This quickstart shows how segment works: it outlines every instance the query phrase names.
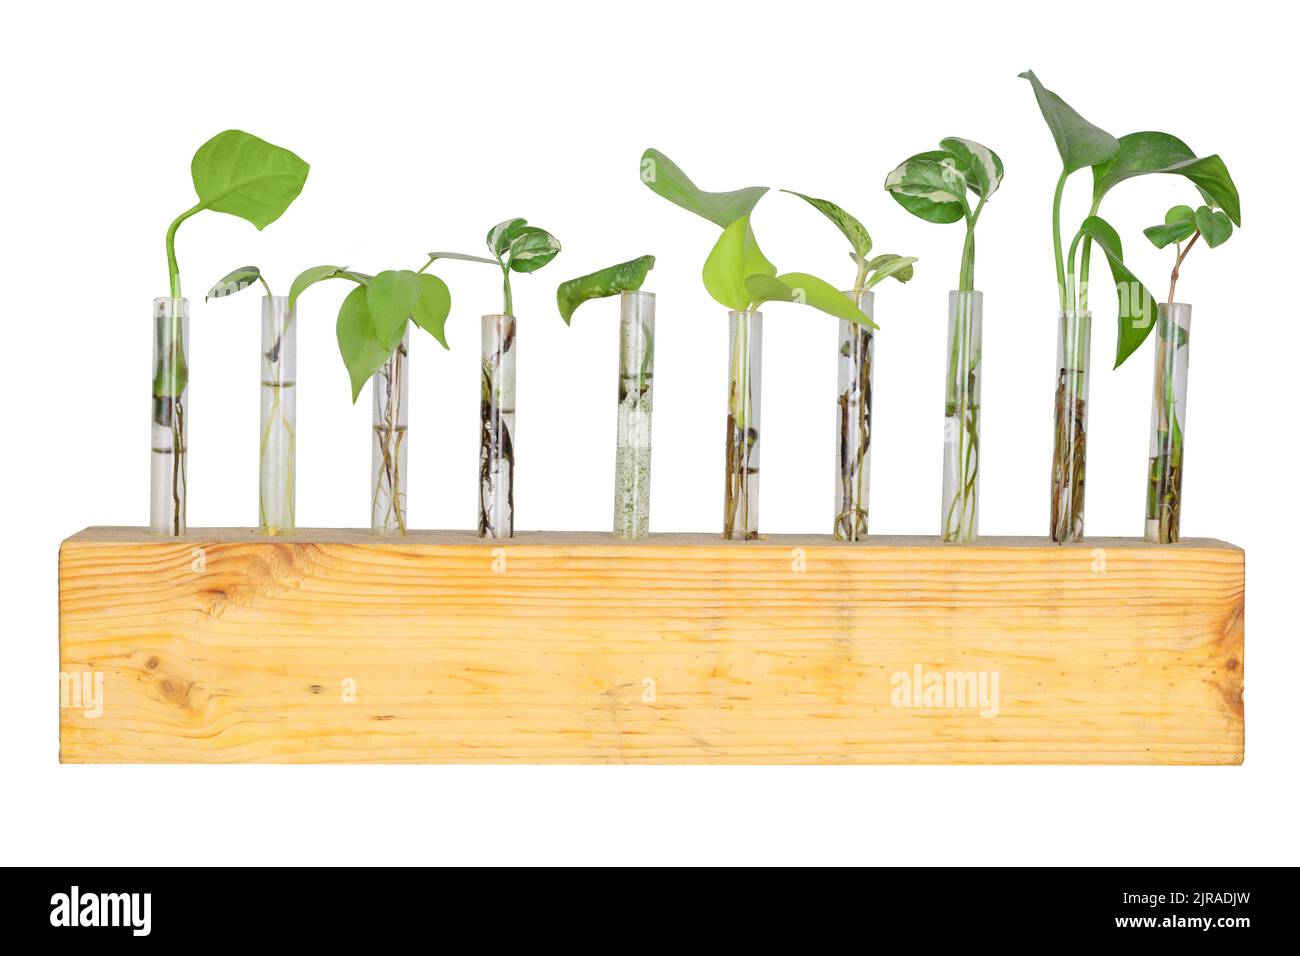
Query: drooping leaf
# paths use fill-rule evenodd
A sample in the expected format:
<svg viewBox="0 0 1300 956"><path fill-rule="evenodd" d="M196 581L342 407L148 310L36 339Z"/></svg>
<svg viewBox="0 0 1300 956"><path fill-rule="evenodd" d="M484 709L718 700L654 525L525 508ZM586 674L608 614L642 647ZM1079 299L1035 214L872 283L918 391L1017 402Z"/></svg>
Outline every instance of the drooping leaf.
<svg viewBox="0 0 1300 956"><path fill-rule="evenodd" d="M1234 225L1241 226L1240 198L1236 187L1222 159L1217 154L1176 164L1163 172L1184 176L1195 184L1208 203L1222 209Z"/></svg>
<svg viewBox="0 0 1300 956"><path fill-rule="evenodd" d="M496 260L484 257L476 256L469 254L450 252L431 252L426 254L432 262L441 259L453 259L495 265L497 264Z"/></svg>
<svg viewBox="0 0 1300 956"><path fill-rule="evenodd" d="M1004 174L1004 168L1000 157L992 150L976 142L956 137L941 139L940 146L954 157L965 176L970 189L978 196L987 199L996 191Z"/></svg>
<svg viewBox="0 0 1300 956"><path fill-rule="evenodd" d="M367 306L367 288L358 286L345 298L339 310L336 326L336 335L341 356L348 371L354 404L368 380L384 365L392 351L380 342Z"/></svg>
<svg viewBox="0 0 1300 956"><path fill-rule="evenodd" d="M202 208L234 215L247 220L260 230L281 216L302 190L309 171L309 165L292 152L241 130L228 130L218 134L202 145L194 155L191 166L193 183Z"/></svg>
<svg viewBox="0 0 1300 956"><path fill-rule="evenodd" d="M650 148L645 151L641 159L640 178L652 191L671 202L716 224L725 229L741 217L749 215L762 196L768 191L768 187L750 187L728 192L709 192L699 189L683 171L665 155L656 149Z"/></svg>
<svg viewBox="0 0 1300 956"><path fill-rule="evenodd" d="M757 308L769 301L783 301L810 306L835 317L872 328L876 327L871 318L861 311L855 302L842 292L823 280L806 273L791 272L774 277L765 275L754 275L747 278L746 285L752 308Z"/></svg>
<svg viewBox="0 0 1300 956"><path fill-rule="evenodd" d="M914 274L913 264L917 261L917 257L905 257L892 254L885 254L870 260L867 264L867 272L869 277L865 285L865 289L870 289L886 278L893 277L898 281L904 283L910 280Z"/></svg>
<svg viewBox="0 0 1300 956"><path fill-rule="evenodd" d="M1210 248L1218 247L1231 236L1233 227L1229 218L1223 211L1211 209L1207 206L1201 206L1195 212L1195 225Z"/></svg>
<svg viewBox="0 0 1300 956"><path fill-rule="evenodd" d="M1187 144L1170 134L1154 131L1142 131L1119 137L1120 148L1114 156L1094 168L1093 202L1095 207L1109 190L1120 182L1136 176L1156 173L1182 175L1194 183L1210 203L1223 209L1235 223L1240 224L1240 202L1236 187L1221 158L1216 155L1198 158Z"/></svg>
<svg viewBox="0 0 1300 956"><path fill-rule="evenodd" d="M489 231L486 240L487 246L498 260L504 259L510 243L520 229L526 225L526 220L518 217L500 222Z"/></svg>
<svg viewBox="0 0 1300 956"><path fill-rule="evenodd" d="M430 334L445 348L449 348L445 335L445 324L451 308L451 298L448 286L438 277L429 273L418 274L420 292L413 309L411 317L415 324Z"/></svg>
<svg viewBox="0 0 1300 956"><path fill-rule="evenodd" d="M646 255L562 283L557 290L557 305L562 318L568 325L577 307L588 300L615 295L627 291L636 291L640 289L655 261L654 256Z"/></svg>
<svg viewBox="0 0 1300 956"><path fill-rule="evenodd" d="M1070 173L1102 162L1114 155L1119 149L1119 142L1113 136L1085 120L1056 94L1043 86L1031 69L1018 75L1030 82L1041 113L1051 132L1066 172Z"/></svg>
<svg viewBox="0 0 1300 956"><path fill-rule="evenodd" d="M545 230L532 226L522 226L514 232L509 241L507 262L510 269L519 273L530 273L541 268L550 262L562 250L559 241Z"/></svg>
<svg viewBox="0 0 1300 956"><path fill-rule="evenodd" d="M1156 302L1151 294L1124 264L1120 236L1109 223L1097 216L1089 216L1082 224L1081 231L1095 242L1106 256L1116 288L1118 299L1118 335L1115 368L1119 367L1142 343L1154 327L1157 310Z"/></svg>
<svg viewBox="0 0 1300 956"><path fill-rule="evenodd" d="M421 284L418 274L409 270L389 270L377 274L366 287L368 312L378 340L389 352L400 343L405 331L407 320L411 317L421 293Z"/></svg>
<svg viewBox="0 0 1300 956"><path fill-rule="evenodd" d="M775 276L776 268L761 252L751 227L748 215L744 215L726 227L710 253L703 268L702 278L706 289L716 301L733 311L745 311L751 302L746 286L746 279L755 275Z"/></svg>
<svg viewBox="0 0 1300 956"><path fill-rule="evenodd" d="M927 221L938 223L949 223L961 220L969 213L969 207L966 198L967 182L953 155L945 151L929 151L912 156L897 167L886 177L885 188L898 202L915 215Z"/></svg>
<svg viewBox="0 0 1300 956"><path fill-rule="evenodd" d="M781 190L787 193L799 197L819 211L836 226L849 242L855 255L864 258L871 252L872 240L866 229L856 218L834 203L827 200L813 197L791 190Z"/></svg>
<svg viewBox="0 0 1300 956"><path fill-rule="evenodd" d="M205 296L205 302L213 298L225 297L238 292L257 282L261 276L259 268L255 266L246 266L234 270L227 274L212 287Z"/></svg>
<svg viewBox="0 0 1300 956"><path fill-rule="evenodd" d="M306 269L295 278L291 286L288 303L290 311L295 310L298 297L309 287L321 281L334 278L344 278L362 285L368 284L370 277L366 275L348 271L346 267L340 267L328 265L323 265Z"/></svg>

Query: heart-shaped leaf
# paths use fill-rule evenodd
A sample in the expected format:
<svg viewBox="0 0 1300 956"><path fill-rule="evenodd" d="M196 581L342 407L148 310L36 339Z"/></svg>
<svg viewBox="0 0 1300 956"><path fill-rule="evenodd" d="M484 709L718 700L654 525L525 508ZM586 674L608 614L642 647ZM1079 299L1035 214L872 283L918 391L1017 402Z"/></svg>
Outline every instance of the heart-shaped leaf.
<svg viewBox="0 0 1300 956"><path fill-rule="evenodd" d="M884 254L874 258L867 263L866 271L869 276L864 289L870 289L886 278L893 277L898 281L904 283L910 280L914 274L913 264L917 261L917 257L905 257L892 254Z"/></svg>
<svg viewBox="0 0 1300 956"><path fill-rule="evenodd" d="M767 187L750 187L729 192L707 192L699 189L681 169L660 151L650 148L645 151L641 159L640 178L652 191L675 204L713 222L725 229L740 218L749 215L757 203L767 191Z"/></svg>
<svg viewBox="0 0 1300 956"><path fill-rule="evenodd" d="M238 292L257 282L261 278L260 269L256 266L246 266L233 270L216 283L205 296L205 302L213 298L219 298L228 296Z"/></svg>
<svg viewBox="0 0 1300 956"><path fill-rule="evenodd" d="M404 335L407 320L411 317L421 293L421 284L418 274L409 270L389 270L376 275L366 287L368 311L379 342L389 351L396 347Z"/></svg>
<svg viewBox="0 0 1300 956"><path fill-rule="evenodd" d="M523 226L516 230L509 242L508 251L508 267L513 271L520 273L530 273L541 268L553 260L561 250L560 244L556 238L544 230L533 226Z"/></svg>
<svg viewBox="0 0 1300 956"><path fill-rule="evenodd" d="M1157 310L1155 299L1124 264L1120 237L1111 225L1099 217L1091 216L1084 220L1081 231L1095 242L1106 256L1117 291L1118 301L1118 336L1115 368L1119 367L1142 343L1154 327Z"/></svg>
<svg viewBox="0 0 1300 956"><path fill-rule="evenodd" d="M492 228L487 235L486 242L488 247L499 260L504 258L509 247L511 241L520 229L526 225L526 220L519 218L514 218L503 221Z"/></svg>
<svg viewBox="0 0 1300 956"><path fill-rule="evenodd" d="M385 364L392 351L380 342L367 305L367 288L358 286L345 298L339 310L336 326L336 335L340 352L349 374L354 404L368 380Z"/></svg>
<svg viewBox="0 0 1300 956"><path fill-rule="evenodd" d="M1105 161L1119 151L1119 140L1085 120L1056 94L1043 86L1031 69L1018 75L1030 82L1041 113L1053 137L1066 172L1070 173Z"/></svg>
<svg viewBox="0 0 1300 956"><path fill-rule="evenodd" d="M966 196L967 181L954 156L946 151L928 151L909 158L891 172L885 182L885 187L898 202L915 215L927 221L938 223L950 223L964 219L969 212Z"/></svg>
<svg viewBox="0 0 1300 956"><path fill-rule="evenodd" d="M445 324L451 308L451 298L448 286L438 277L429 273L418 274L419 294L410 317L415 324L430 334L445 348L449 348L445 335Z"/></svg>
<svg viewBox="0 0 1300 956"><path fill-rule="evenodd" d="M761 252L751 227L748 215L744 215L726 227L710 253L703 268L702 278L707 291L717 302L733 311L745 311L751 302L745 279L755 275L775 276L776 268Z"/></svg>
<svg viewBox="0 0 1300 956"><path fill-rule="evenodd" d="M557 305L562 318L568 325L577 307L588 300L615 295L627 291L636 291L640 289L655 261L654 256L646 255L562 283L557 290Z"/></svg>
<svg viewBox="0 0 1300 956"><path fill-rule="evenodd" d="M987 200L997 189L1004 174L1004 169L1001 159L994 151L974 141L955 137L941 139L940 146L955 158L959 167L963 171L970 189L977 195Z"/></svg>
<svg viewBox="0 0 1300 956"><path fill-rule="evenodd" d="M1201 206L1195 212L1195 225L1210 248L1218 247L1231 236L1233 227L1229 217L1221 210L1212 210L1207 206Z"/></svg>
<svg viewBox="0 0 1300 956"><path fill-rule="evenodd" d="M747 278L746 287L754 309L769 301L782 301L807 305L838 318L856 323L871 328L877 328L871 318L861 311L855 302L838 289L823 280L806 273L793 272L774 277L763 275L754 275Z"/></svg>
<svg viewBox="0 0 1300 956"><path fill-rule="evenodd" d="M799 197L819 211L836 226L849 242L855 255L864 259L869 253L872 247L872 240L866 229L856 218L834 203L827 200L813 197L791 190L781 190L787 193Z"/></svg>
<svg viewBox="0 0 1300 956"><path fill-rule="evenodd" d="M240 130L228 130L218 134L202 145L194 155L191 166L193 182L200 201L199 207L238 216L248 221L260 230L281 216L303 188L309 171L309 165L292 152Z"/></svg>

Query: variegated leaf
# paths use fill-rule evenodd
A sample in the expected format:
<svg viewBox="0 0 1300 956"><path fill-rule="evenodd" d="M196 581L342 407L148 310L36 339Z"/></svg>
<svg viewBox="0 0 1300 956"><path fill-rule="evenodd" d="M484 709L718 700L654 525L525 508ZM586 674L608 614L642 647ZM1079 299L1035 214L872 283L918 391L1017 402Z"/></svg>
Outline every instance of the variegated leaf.
<svg viewBox="0 0 1300 956"><path fill-rule="evenodd" d="M486 239L487 245L497 259L503 259L508 249L510 242L521 228L526 225L526 220L519 218L513 218L500 222L490 230Z"/></svg>
<svg viewBox="0 0 1300 956"><path fill-rule="evenodd" d="M1003 163L995 152L979 143L958 137L951 137L941 140L940 144L942 148L954 156L965 175L969 186L976 195L986 200L997 190L1004 173Z"/></svg>
<svg viewBox="0 0 1300 956"><path fill-rule="evenodd" d="M239 268L230 272L211 288L205 296L205 302L213 298L219 298L228 296L240 291L257 282L261 278L259 269L256 265Z"/></svg>
<svg viewBox="0 0 1300 956"><path fill-rule="evenodd" d="M521 226L514 233L510 240L508 250L508 267L515 272L528 273L538 270L551 261L561 250L560 244L556 238L544 230L533 226Z"/></svg>
<svg viewBox="0 0 1300 956"><path fill-rule="evenodd" d="M828 200L813 197L791 190L782 191L799 197L819 211L837 227L850 243L856 255L865 258L873 247L870 235L858 220L842 208Z"/></svg>
<svg viewBox="0 0 1300 956"><path fill-rule="evenodd" d="M939 223L955 222L964 218L969 210L966 198L967 181L955 158L947 151L929 151L910 157L889 174L884 186L898 202L915 215L928 221Z"/></svg>
<svg viewBox="0 0 1300 956"><path fill-rule="evenodd" d="M913 264L917 261L917 257L907 257L891 254L884 254L870 260L867 264L866 270L869 276L864 288L869 289L890 276L903 283L913 278L914 272Z"/></svg>

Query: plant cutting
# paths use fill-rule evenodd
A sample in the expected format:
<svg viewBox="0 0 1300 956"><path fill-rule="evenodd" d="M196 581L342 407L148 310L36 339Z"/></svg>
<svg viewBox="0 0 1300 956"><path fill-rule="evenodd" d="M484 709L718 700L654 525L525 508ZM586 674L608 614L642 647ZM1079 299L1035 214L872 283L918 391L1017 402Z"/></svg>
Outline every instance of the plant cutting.
<svg viewBox="0 0 1300 956"><path fill-rule="evenodd" d="M729 311L729 387L726 435L723 537L747 540L758 536L758 476L760 425L762 305L768 301L782 301L808 305L836 317L875 328L870 318L833 286L810 274L798 272L781 273L761 252L749 219L756 204L767 191L767 187L752 187L721 193L702 191L677 165L656 149L647 149L641 159L640 178L656 194L722 227L722 232L703 266L702 277L707 292Z"/></svg>
<svg viewBox="0 0 1300 956"><path fill-rule="evenodd" d="M548 231L529 225L522 217L501 221L487 233L487 245L503 275L504 306L501 314L483 316L481 322L480 452L479 534L483 537L506 538L513 537L516 397L515 381L516 337L517 326L510 283L511 273L532 273L548 264L561 250L560 243Z"/></svg>
<svg viewBox="0 0 1300 956"><path fill-rule="evenodd" d="M289 314L296 314L297 299L308 287L328 279L343 279L355 285L341 303L336 322L338 347L350 380L354 404L367 380L372 384L372 471L371 525L374 534L406 534L407 525L407 425L410 325L423 329L446 349L445 325L451 304L449 289L443 280L427 271L440 254L431 254L420 270L388 270L371 275L332 265L316 266L301 273L293 282L288 299Z"/></svg>
<svg viewBox="0 0 1300 956"><path fill-rule="evenodd" d="M1185 439L1189 339L1192 306L1175 300L1176 286L1188 254L1200 239L1212 249L1228 241L1233 232L1232 221L1224 211L1205 206L1176 205L1167 212L1163 222L1145 229L1144 234L1158 249L1173 246L1174 260L1166 301L1159 306L1156 323L1157 332L1145 517L1145 538L1160 543L1175 543L1179 538Z"/></svg>
<svg viewBox="0 0 1300 956"><path fill-rule="evenodd" d="M170 296L154 300L152 403L151 422L151 530L160 534L179 535L185 532L188 387L188 300L183 297L175 241L180 225L201 211L210 210L238 216L261 230L281 216L302 190L310 166L290 151L239 130L225 130L201 145L192 158L191 175L198 201L175 218L165 234Z"/></svg>
<svg viewBox="0 0 1300 956"><path fill-rule="evenodd" d="M295 528L296 392L296 325L288 305L288 296L275 296L258 266L245 266L228 273L208 293L204 300L223 298L260 283L264 291L261 310L259 460L259 528L264 534L273 535L292 532Z"/></svg>
<svg viewBox="0 0 1300 956"><path fill-rule="evenodd" d="M966 228L957 289L949 293L945 400L943 490L941 513L941 535L946 543L970 543L978 537L978 494L980 459L980 393L982 345L982 293L974 289L975 229L986 203L1000 185L1004 172L1003 163L994 151L972 140L950 137L940 141L940 149L916 154L895 168L886 179L885 188L907 210L922 219L936 223L964 222Z"/></svg>
<svg viewBox="0 0 1300 956"><path fill-rule="evenodd" d="M646 255L562 283L557 290L557 306L567 326L579 305L593 299L618 295L620 300L618 403L613 531L618 537L629 539L644 537L649 532L649 508L655 319L655 298L653 293L639 291L655 261L653 256Z"/></svg>
<svg viewBox="0 0 1300 956"><path fill-rule="evenodd" d="M1083 536L1091 317L1088 301L1091 251L1094 241L1104 252L1118 293L1116 368L1139 347L1156 323L1155 299L1124 264L1121 244L1115 229L1097 215L1104 196L1119 183L1137 176L1157 173L1179 175L1192 182L1209 205L1223 212L1233 224L1240 225L1240 202L1235 185L1219 155L1198 157L1185 142L1165 132L1141 131L1116 138L1083 118L1051 90L1044 88L1032 71L1019 74L1030 82L1040 111L1051 132L1063 165L1052 201L1052 238L1059 300L1056 396L1050 532L1053 540L1066 544ZM1063 194L1070 174L1091 167L1093 178L1090 211L1075 234L1061 232ZM1068 249L1062 239L1072 234Z"/></svg>
<svg viewBox="0 0 1300 956"><path fill-rule="evenodd" d="M838 321L837 476L837 495L833 534L837 539L855 541L866 537L868 530L872 399L873 391L875 330L869 326L846 318ZM864 315L875 317L874 286L890 277L905 283L913 277L915 259L888 253L869 258L873 245L871 237L860 221L833 202L789 190L782 190L802 199L825 216L851 244L850 256L858 268L852 289L844 293Z"/></svg>

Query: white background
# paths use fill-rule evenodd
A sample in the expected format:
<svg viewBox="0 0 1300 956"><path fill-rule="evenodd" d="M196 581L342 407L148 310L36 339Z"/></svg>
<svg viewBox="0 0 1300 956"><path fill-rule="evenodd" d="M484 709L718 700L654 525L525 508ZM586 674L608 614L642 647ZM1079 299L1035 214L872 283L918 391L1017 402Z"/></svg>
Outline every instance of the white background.
<svg viewBox="0 0 1300 956"><path fill-rule="evenodd" d="M673 4L223 3L219 14L178 4L27 4L6 11L3 179L5 599L1 851L7 862L144 864L509 862L1294 863L1298 656L1294 615L1294 336L1293 46L1275 5L1111 5ZM302 198L264 233L235 218L206 212L182 226L177 249L192 310L190 526L256 523L256 293L203 305L202 291L233 266L258 263L281 293L305 266L342 262L364 271L419 267L430 248L479 252L488 227L519 215L556 233L565 250L545 271L515 280L520 329L517 528L606 529L611 515L616 304L587 304L567 329L553 308L558 281L651 251L659 261L646 287L659 295L653 529L713 531L719 526L726 320L698 278L717 229L651 194L636 178L641 150L657 145L707 189L782 185L838 201L866 223L880 250L921 256L914 282L880 286L871 531L933 534L938 524L945 299L957 276L963 229L913 219L880 188L895 163L953 134L997 149L1007 172L978 229L977 286L985 292L982 532L1046 534L1055 336L1049 205L1060 161L1020 71L1030 68L1087 118L1115 134L1160 128L1226 160L1243 195L1245 227L1224 247L1190 255L1178 297L1195 305L1184 535L1228 538L1249 553L1248 757L1243 768L824 768L76 767L57 764L56 550L61 539L87 525L146 523L149 302L166 291L164 228L193 201L189 157L214 132L238 126L293 149L313 165ZM831 319L789 304L765 310L763 531L827 531L832 503L834 345ZM481 265L449 264L451 353L418 332L413 355L410 524L468 528L475 520L478 315L499 310L497 274ZM352 405L332 329L343 282L313 288L300 305L299 525L361 527L368 520L368 402ZM1141 535L1151 346L1113 373L1114 304L1097 261L1087 516L1091 535ZM769 259L845 286L853 274L839 233L797 199L775 192L758 206L754 227ZM1120 185L1104 204L1140 276L1162 295L1171 263L1139 231L1196 194L1178 177L1149 177ZM1066 197L1069 227L1084 216L1090 175L1077 174Z"/></svg>

